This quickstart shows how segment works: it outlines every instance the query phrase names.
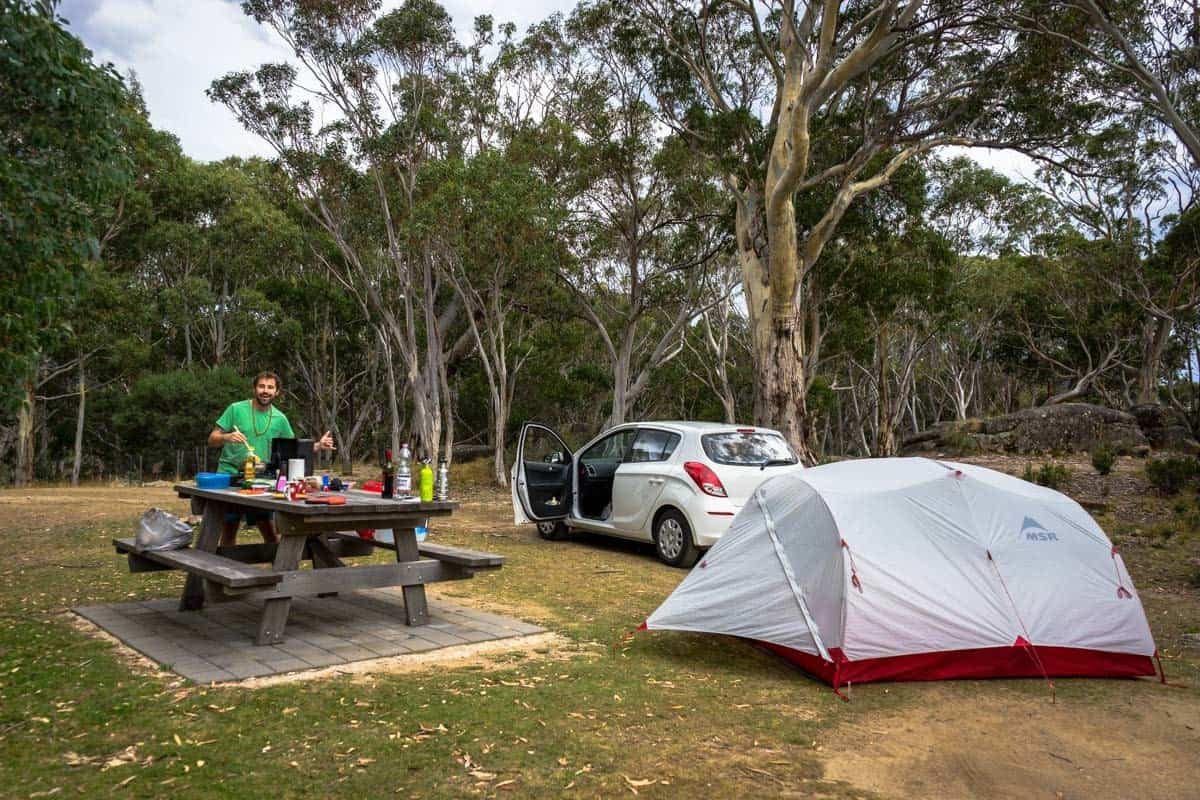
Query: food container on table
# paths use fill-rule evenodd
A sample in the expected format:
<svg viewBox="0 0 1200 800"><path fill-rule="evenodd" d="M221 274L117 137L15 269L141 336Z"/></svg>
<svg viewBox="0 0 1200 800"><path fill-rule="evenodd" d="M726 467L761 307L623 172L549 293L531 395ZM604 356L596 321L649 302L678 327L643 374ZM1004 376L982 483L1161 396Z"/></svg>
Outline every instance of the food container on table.
<svg viewBox="0 0 1200 800"><path fill-rule="evenodd" d="M197 488L206 489L225 489L230 487L231 475L224 473L211 473L203 472L195 474L195 481Z"/></svg>

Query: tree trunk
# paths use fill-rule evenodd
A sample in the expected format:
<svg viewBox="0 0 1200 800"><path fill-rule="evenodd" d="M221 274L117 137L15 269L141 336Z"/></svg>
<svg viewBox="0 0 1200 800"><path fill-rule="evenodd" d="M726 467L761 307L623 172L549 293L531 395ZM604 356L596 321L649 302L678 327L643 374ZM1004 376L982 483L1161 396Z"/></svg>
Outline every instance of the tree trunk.
<svg viewBox="0 0 1200 800"><path fill-rule="evenodd" d="M811 445L810 421L806 406L807 384L805 370L806 340L802 314L798 313L795 277L798 273L794 214L791 202L784 203L784 212L766 220L761 212L761 186L747 186L736 204L735 231L749 318L754 340L756 378L754 404L754 424L778 429L805 463L812 464L815 460ZM769 274L761 254L766 242L773 243L768 251L771 267ZM790 277L770 278L789 271Z"/></svg>
<svg viewBox="0 0 1200 800"><path fill-rule="evenodd" d="M896 451L896 443L890 386L887 367L889 355L888 325L884 323L879 325L876 339L877 379L876 428L876 439L874 455L878 457L892 457Z"/></svg>
<svg viewBox="0 0 1200 800"><path fill-rule="evenodd" d="M34 474L33 466L35 443L34 438L35 390L33 379L31 378L24 383L21 403L18 412L18 427L16 447L16 469L14 479L16 487L24 487L32 483Z"/></svg>
<svg viewBox="0 0 1200 800"><path fill-rule="evenodd" d="M495 440L494 461L494 479L497 485L503 487L508 487L508 477L506 469L505 448L506 421L507 413L506 409L500 408L495 413L493 424L493 435Z"/></svg>
<svg viewBox="0 0 1200 800"><path fill-rule="evenodd" d="M1137 400L1138 404L1150 404L1159 402L1158 393L1158 375L1163 352L1167 343L1172 325L1170 319L1163 317L1151 317L1145 324L1143 336L1143 351L1142 362L1139 368Z"/></svg>
<svg viewBox="0 0 1200 800"><path fill-rule="evenodd" d="M775 427L796 450L798 456L807 464L814 464L806 403L803 330L796 324L772 324L760 342L756 342L756 369L759 379L756 388L756 425Z"/></svg>
<svg viewBox="0 0 1200 800"><path fill-rule="evenodd" d="M86 397L87 387L85 369L85 360L81 355L79 360L78 375L78 392L79 398L75 433L74 450L71 478L71 486L78 487L81 469L83 438L86 407Z"/></svg>
<svg viewBox="0 0 1200 800"><path fill-rule="evenodd" d="M401 423L395 369L392 359L390 346L385 341L384 352L386 364L386 385L388 397L388 411L390 419L390 447L393 452L399 452Z"/></svg>

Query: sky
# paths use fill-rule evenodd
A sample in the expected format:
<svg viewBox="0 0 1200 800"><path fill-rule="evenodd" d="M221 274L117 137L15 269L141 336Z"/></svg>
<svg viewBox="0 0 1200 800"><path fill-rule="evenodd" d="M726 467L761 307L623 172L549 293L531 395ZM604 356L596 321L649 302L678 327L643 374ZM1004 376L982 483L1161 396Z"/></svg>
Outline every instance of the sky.
<svg viewBox="0 0 1200 800"><path fill-rule="evenodd" d="M98 62L111 62L122 75L133 71L141 84L152 124L177 136L186 155L201 161L219 160L230 155L271 157L275 155L263 141L243 129L226 107L210 102L204 93L213 80L229 72L254 69L264 63L290 60L291 52L274 34L243 13L238 0L62 0L58 14L68 21L68 29L92 50ZM520 31L555 12L569 12L576 0L441 0L465 40L475 17L490 13L497 23L514 22ZM1011 152L970 150L969 156L1016 179L1033 175L1032 161ZM401 0L384 0L385 7L395 7Z"/></svg>
<svg viewBox="0 0 1200 800"><path fill-rule="evenodd" d="M269 147L257 137L245 131L225 107L209 101L204 92L213 80L233 71L254 69L264 63L290 60L291 52L274 34L244 14L236 0L62 0L57 13L68 21L68 29L93 51L96 62L111 62L123 76L132 70L141 84L153 126L177 135L186 154L200 161L218 160L231 155L273 157ZM519 31L557 11L568 11L575 3L569 0L441 0L465 40L475 17L490 13L497 22L515 22ZM400 0L385 0L385 7L397 6Z"/></svg>

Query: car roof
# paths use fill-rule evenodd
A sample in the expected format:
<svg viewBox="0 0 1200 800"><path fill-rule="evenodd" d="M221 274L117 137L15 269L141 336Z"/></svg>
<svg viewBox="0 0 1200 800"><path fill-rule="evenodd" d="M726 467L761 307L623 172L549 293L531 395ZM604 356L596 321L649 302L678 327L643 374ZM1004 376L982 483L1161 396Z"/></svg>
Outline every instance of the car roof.
<svg viewBox="0 0 1200 800"><path fill-rule="evenodd" d="M750 429L772 433L779 433L776 430L757 426L701 421L654 420L626 422L609 430L614 430L631 427L646 426L666 427L680 431L706 433L743 430Z"/></svg>

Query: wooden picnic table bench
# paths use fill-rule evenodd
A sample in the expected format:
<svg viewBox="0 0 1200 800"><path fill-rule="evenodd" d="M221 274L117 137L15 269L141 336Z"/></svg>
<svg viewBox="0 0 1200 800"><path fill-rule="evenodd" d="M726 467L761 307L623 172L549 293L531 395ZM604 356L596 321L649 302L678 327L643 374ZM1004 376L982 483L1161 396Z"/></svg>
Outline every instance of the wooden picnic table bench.
<svg viewBox="0 0 1200 800"><path fill-rule="evenodd" d="M127 554L131 572L178 569L188 573L180 604L181 610L200 610L204 603L253 598L265 600L256 641L259 645L282 642L292 597L325 596L358 589L401 586L405 604L405 624L422 625L429 621L424 586L432 582L470 578L478 571L501 568L504 556L416 540L415 528L426 524L428 518L451 515L458 503L384 500L367 493L348 491L345 505L313 505L261 495L240 494L237 490L200 489L190 485L176 485L178 495L192 499L194 512L203 514L199 536L192 548L153 552L139 548L133 538L113 539L117 552ZM218 547L226 513L250 509L273 511L280 542ZM396 563L356 565L342 559L371 554L377 548L395 551ZM349 529L393 529L393 543L363 537ZM311 560L313 570L300 570L302 560Z"/></svg>

